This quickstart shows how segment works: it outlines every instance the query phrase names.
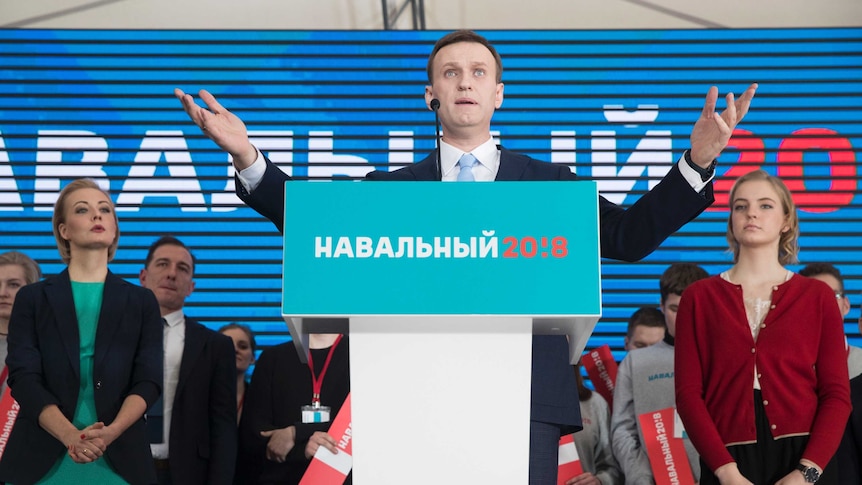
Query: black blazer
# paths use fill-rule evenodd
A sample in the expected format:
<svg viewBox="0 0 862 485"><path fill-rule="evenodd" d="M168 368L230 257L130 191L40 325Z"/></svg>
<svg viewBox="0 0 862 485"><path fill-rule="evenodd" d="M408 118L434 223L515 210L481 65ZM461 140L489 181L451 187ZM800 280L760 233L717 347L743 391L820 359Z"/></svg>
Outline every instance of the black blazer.
<svg viewBox="0 0 862 485"><path fill-rule="evenodd" d="M844 432L840 445L827 469L834 469L833 475L837 473L839 483L843 485L862 485L862 374L850 378L850 393L853 409Z"/></svg>
<svg viewBox="0 0 862 485"><path fill-rule="evenodd" d="M185 317L185 339L178 382L174 397L169 437L169 462L173 483L186 485L203 484L214 485L231 483L234 475L237 444L236 358L232 338L211 330L192 319Z"/></svg>
<svg viewBox="0 0 862 485"><path fill-rule="evenodd" d="M302 423L301 407L310 404L312 395L312 380L308 365L300 361L294 342L287 342L269 348L262 352L256 364L239 428L242 459L234 484L271 484L294 485L299 483L310 462L305 456L305 448L312 434L317 431L327 431L332 423ZM330 366L322 383L321 404L331 407L331 419L335 419L350 390L349 365L349 338L345 336L334 351ZM266 459L266 449L269 439L260 436L261 431L283 428L292 425L296 428L295 444L283 464ZM320 367L325 358L313 361Z"/></svg>
<svg viewBox="0 0 862 485"><path fill-rule="evenodd" d="M700 193L695 193L675 164L660 183L626 210L602 197L599 198L600 225L600 240L602 257L635 262L650 254L669 236L708 207L714 200L712 183ZM562 425L567 432L581 428L579 402L574 373L568 359L568 343L564 336L538 335L533 338L532 369L531 420ZM500 164L496 181L567 181L580 180L567 166L544 162L498 147L500 151ZM267 159L267 168L261 184L250 194L236 181L237 195L252 208L275 223L279 230L283 231L284 181L291 179ZM373 171L366 176L367 180L400 181L436 181L436 150L419 162L391 172Z"/></svg>
<svg viewBox="0 0 862 485"><path fill-rule="evenodd" d="M67 452L66 447L38 425L39 415L45 406L55 404L71 422L75 413L80 381L80 340L69 275L67 269L59 275L22 288L17 295L10 322L7 364L10 370L8 382L21 408L0 463L0 480L20 484L35 483ZM151 291L132 284L109 272L105 281L102 306L96 333L93 372L95 403L99 421L109 424L114 420L125 398L131 394L140 395L150 406L161 393L162 369L162 328L157 300ZM133 424L107 448L105 457L120 476L134 485L155 483L156 478L144 423L143 418Z"/></svg>

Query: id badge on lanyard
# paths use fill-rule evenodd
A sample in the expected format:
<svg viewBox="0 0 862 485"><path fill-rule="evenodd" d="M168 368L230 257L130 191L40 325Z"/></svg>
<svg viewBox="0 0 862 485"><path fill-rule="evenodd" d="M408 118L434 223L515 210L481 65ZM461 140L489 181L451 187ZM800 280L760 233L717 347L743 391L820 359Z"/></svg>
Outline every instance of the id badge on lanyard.
<svg viewBox="0 0 862 485"><path fill-rule="evenodd" d="M312 401L310 405L302 406L301 413L302 423L326 423L330 422L331 407L322 405L320 398L322 383L331 361L333 354L343 335L339 335L331 347L319 376L315 376L313 360L310 349L308 355L308 363L312 379Z"/></svg>
<svg viewBox="0 0 862 485"><path fill-rule="evenodd" d="M330 421L331 408L328 406L319 405L319 401L317 405L308 405L302 406L302 423L326 423Z"/></svg>

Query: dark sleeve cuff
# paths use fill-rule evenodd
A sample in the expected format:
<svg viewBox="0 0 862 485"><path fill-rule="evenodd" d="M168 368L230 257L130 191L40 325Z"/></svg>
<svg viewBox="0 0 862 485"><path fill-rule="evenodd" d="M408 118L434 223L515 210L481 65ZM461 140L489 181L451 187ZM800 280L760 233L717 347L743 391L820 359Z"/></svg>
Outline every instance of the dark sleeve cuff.
<svg viewBox="0 0 862 485"><path fill-rule="evenodd" d="M136 394L142 397L147 404L148 410L159 397L161 393L158 384L148 381L142 381L137 383L130 389L129 394Z"/></svg>

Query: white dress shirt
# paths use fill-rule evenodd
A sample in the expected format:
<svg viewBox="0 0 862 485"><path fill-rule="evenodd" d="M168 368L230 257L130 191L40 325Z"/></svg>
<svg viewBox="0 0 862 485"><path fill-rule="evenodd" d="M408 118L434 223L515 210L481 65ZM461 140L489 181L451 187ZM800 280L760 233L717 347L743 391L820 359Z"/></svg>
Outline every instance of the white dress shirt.
<svg viewBox="0 0 862 485"><path fill-rule="evenodd" d="M489 137L486 142L478 146L469 152L477 159L477 163L472 169L474 181L485 182L495 181L499 169L500 161L500 152L493 139ZM456 181L461 168L458 164L459 159L467 152L462 151L447 143L441 141L441 166L443 174L442 180L447 182Z"/></svg>
<svg viewBox="0 0 862 485"><path fill-rule="evenodd" d="M151 444L152 456L156 459L167 459L169 455L169 436L172 412L172 407L176 391L184 347L185 331L185 318L183 312L179 310L164 317L167 323L163 330L164 355L163 384L163 431L164 443Z"/></svg>

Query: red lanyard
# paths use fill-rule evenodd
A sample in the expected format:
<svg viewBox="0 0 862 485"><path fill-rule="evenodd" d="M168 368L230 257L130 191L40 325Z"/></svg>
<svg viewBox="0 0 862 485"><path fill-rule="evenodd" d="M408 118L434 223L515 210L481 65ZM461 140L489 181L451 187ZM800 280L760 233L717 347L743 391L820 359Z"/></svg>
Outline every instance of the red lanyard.
<svg viewBox="0 0 862 485"><path fill-rule="evenodd" d="M332 346L331 346L319 376L315 376L313 360L311 349L309 349L308 356L308 365L311 372L313 392L312 397L312 405L320 406L320 396L323 380L327 371L335 350L343 336L344 335L339 334Z"/></svg>

